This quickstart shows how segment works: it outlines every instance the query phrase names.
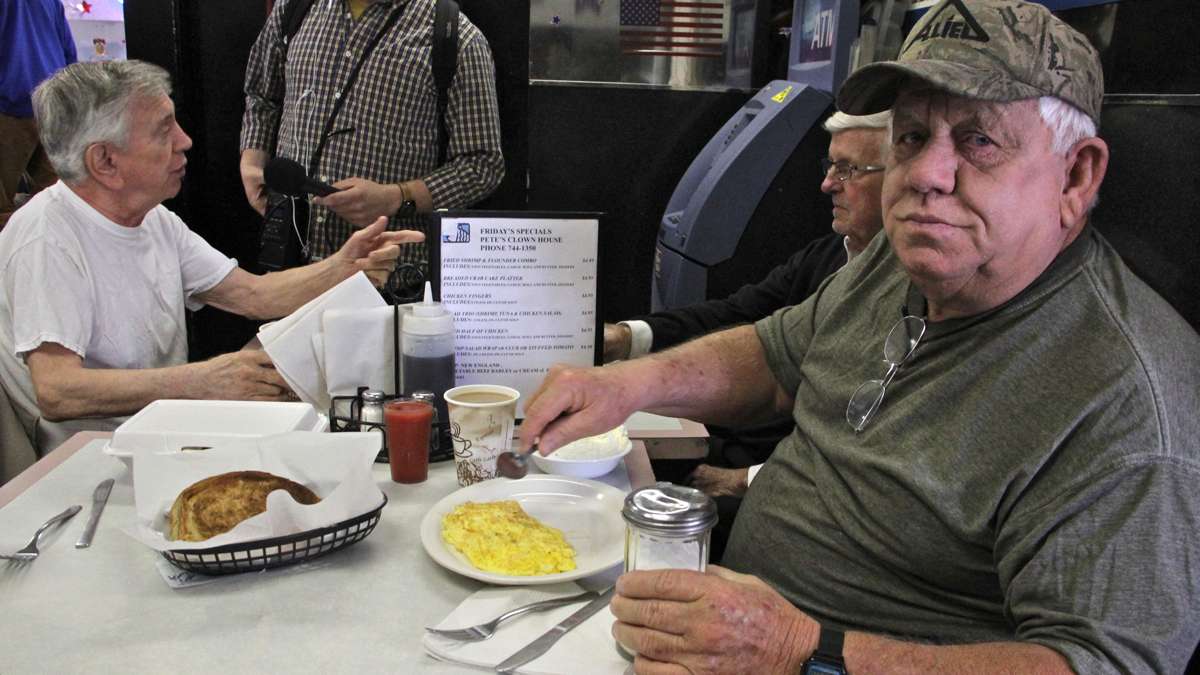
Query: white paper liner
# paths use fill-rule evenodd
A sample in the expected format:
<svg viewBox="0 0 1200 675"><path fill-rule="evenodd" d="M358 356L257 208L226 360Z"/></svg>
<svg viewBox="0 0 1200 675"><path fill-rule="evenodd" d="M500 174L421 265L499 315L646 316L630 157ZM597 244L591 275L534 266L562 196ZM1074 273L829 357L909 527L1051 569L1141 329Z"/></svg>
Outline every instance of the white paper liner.
<svg viewBox="0 0 1200 675"><path fill-rule="evenodd" d="M204 549L283 536L328 526L377 509L383 501L383 495L372 477L373 462L379 451L381 437L378 433L364 432L331 434L297 431L250 440L233 442L204 451L138 455L133 474L136 522L125 532L156 551ZM300 505L286 491L278 490L268 495L266 511L242 522L230 531L201 542L172 541L165 537L168 513L177 496L188 486L207 477L237 470L265 471L303 484L323 499L315 505Z"/></svg>

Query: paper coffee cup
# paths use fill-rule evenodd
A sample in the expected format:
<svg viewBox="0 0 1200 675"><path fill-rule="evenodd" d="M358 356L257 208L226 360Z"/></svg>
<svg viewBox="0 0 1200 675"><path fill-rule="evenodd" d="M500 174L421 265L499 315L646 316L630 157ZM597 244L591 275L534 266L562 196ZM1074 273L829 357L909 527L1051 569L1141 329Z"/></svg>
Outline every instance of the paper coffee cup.
<svg viewBox="0 0 1200 675"><path fill-rule="evenodd" d="M444 395L447 407L459 486L466 486L497 476L496 459L502 453L510 450L515 424L516 405L520 394L517 390L502 385L473 384L456 387L446 391Z"/></svg>

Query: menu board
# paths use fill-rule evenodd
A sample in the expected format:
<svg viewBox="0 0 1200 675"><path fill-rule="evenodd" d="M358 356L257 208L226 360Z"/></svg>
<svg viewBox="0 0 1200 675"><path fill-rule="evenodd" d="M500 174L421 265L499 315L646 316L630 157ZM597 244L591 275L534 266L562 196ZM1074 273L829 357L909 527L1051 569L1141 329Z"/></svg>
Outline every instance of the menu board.
<svg viewBox="0 0 1200 675"><path fill-rule="evenodd" d="M521 392L516 416L523 417L525 402L540 384L552 364L560 363L581 366L597 365L602 348L602 328L598 303L598 256L600 213L589 213L463 212L436 212L431 233L437 235L433 249L436 289L455 321L456 384L489 383L507 385Z"/></svg>

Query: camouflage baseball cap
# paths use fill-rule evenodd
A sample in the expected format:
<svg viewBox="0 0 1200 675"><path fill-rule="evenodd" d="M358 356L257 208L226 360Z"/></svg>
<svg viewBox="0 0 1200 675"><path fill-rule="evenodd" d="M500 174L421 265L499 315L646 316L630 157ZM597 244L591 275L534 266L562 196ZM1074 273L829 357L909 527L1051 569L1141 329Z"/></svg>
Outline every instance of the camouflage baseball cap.
<svg viewBox="0 0 1200 675"><path fill-rule="evenodd" d="M952 94L974 99L1003 102L1034 98L1046 95L1058 97L1078 107L1098 124L1104 82L1098 53L1084 36L1051 14L1044 6L1018 0L943 0L921 17L904 42L897 60L870 64L852 74L837 93L838 109L855 116L890 109L903 82L912 76Z"/></svg>

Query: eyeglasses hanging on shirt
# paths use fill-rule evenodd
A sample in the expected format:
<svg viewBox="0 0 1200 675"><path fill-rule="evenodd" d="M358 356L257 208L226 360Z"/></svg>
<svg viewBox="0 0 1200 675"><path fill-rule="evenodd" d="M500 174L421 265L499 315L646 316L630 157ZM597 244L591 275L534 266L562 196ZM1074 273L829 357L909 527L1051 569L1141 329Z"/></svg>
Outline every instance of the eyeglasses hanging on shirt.
<svg viewBox="0 0 1200 675"><path fill-rule="evenodd" d="M886 337L884 345L884 360L888 365L888 370L882 379L868 380L858 387L852 395L846 408L846 420L856 432L861 432L868 425L883 403L887 388L896 376L904 363L910 359L925 333L927 323L920 316L906 315L893 325Z"/></svg>

